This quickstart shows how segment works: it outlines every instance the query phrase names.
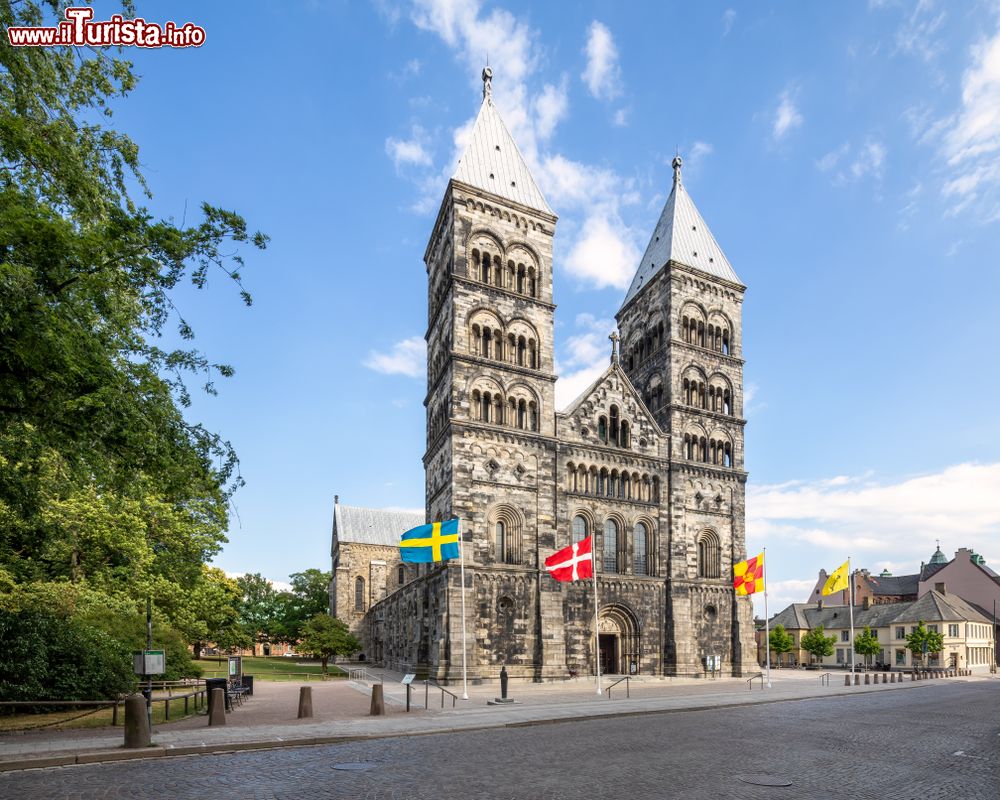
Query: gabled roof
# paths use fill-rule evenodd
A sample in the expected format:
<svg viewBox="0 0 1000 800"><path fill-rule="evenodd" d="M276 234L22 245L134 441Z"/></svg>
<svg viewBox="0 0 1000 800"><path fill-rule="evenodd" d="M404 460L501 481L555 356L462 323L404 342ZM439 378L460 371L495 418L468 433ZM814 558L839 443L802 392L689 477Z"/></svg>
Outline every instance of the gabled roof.
<svg viewBox="0 0 1000 800"><path fill-rule="evenodd" d="M452 179L476 188L484 190L512 202L555 216L551 208L538 188L524 160L493 102L487 81L482 104L466 149L459 162Z"/></svg>
<svg viewBox="0 0 1000 800"><path fill-rule="evenodd" d="M621 380L626 392L631 392L638 405L658 433L663 432L653 415L646 406L641 395L631 382L617 359L585 390L581 393L563 410L557 413L563 416L568 417L573 415L585 401L610 375L615 374Z"/></svg>
<svg viewBox="0 0 1000 800"><path fill-rule="evenodd" d="M879 596L894 596L917 595L920 575L890 576L868 576L866 580L873 594Z"/></svg>
<svg viewBox="0 0 1000 800"><path fill-rule="evenodd" d="M347 542L391 546L398 546L402 533L425 523L424 514L405 511L346 506L336 503L334 510L333 533L333 542Z"/></svg>
<svg viewBox="0 0 1000 800"><path fill-rule="evenodd" d="M918 600L872 605L867 609L854 606L854 626L856 631L867 626L874 628L883 627L898 622L913 623L921 620L931 623L942 621L970 620L977 622L990 622L980 610L957 595L940 593L933 589ZM841 629L848 626L851 617L847 605L826 605L821 608L815 603L798 603L789 606L774 616L770 622L771 628L780 623L787 629L811 629L821 624L826 629Z"/></svg>
<svg viewBox="0 0 1000 800"><path fill-rule="evenodd" d="M683 186L680 173L681 159L677 157L673 160L674 172L673 186L635 276L621 307L628 304L668 262L673 261L695 269L717 278L740 284L740 280Z"/></svg>

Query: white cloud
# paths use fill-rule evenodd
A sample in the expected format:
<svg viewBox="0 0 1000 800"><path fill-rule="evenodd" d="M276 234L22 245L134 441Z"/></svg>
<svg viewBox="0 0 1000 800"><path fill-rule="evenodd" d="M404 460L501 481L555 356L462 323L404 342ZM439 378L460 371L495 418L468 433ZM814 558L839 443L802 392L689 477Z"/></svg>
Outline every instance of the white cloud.
<svg viewBox="0 0 1000 800"><path fill-rule="evenodd" d="M972 49L973 62L962 78L962 108L954 118L945 136L944 142L949 164L954 166L969 162L975 166L982 166L982 157L994 155L1000 148L1000 30L990 39L982 42Z"/></svg>
<svg viewBox="0 0 1000 800"><path fill-rule="evenodd" d="M693 173L697 171L703 162L705 158L713 153L714 149L712 145L706 142L700 141L695 141L690 148L685 158L684 165L686 173Z"/></svg>
<svg viewBox="0 0 1000 800"><path fill-rule="evenodd" d="M568 81L565 75L559 87L546 83L542 91L534 100L534 106L537 122L537 132L540 139L545 140L551 137L558 123L566 117L568 110L567 85Z"/></svg>
<svg viewBox="0 0 1000 800"><path fill-rule="evenodd" d="M386 374L398 374L413 377L420 377L425 373L426 365L426 343L422 337L410 337L394 344L389 353L371 351L363 365L370 369Z"/></svg>
<svg viewBox="0 0 1000 800"><path fill-rule="evenodd" d="M559 376L555 388L556 407L562 409L566 407L593 383L609 367L611 347L608 337L617 327L615 321L609 318L600 318L588 313L580 313L575 320L575 332L567 338L563 348L564 355L557 362L556 371Z"/></svg>
<svg viewBox="0 0 1000 800"><path fill-rule="evenodd" d="M385 141L385 150L387 154L393 161L398 172L402 167L411 165L418 166L429 166L433 163L431 156L425 147L426 134L420 126L414 125L411 132L411 138L407 140L402 140L390 137Z"/></svg>
<svg viewBox="0 0 1000 800"><path fill-rule="evenodd" d="M918 57L928 63L934 61L944 50L943 42L936 36L946 18L946 13L942 12L935 14L931 13L935 2L926 0L919 0L911 13L898 30L895 37L895 51Z"/></svg>
<svg viewBox="0 0 1000 800"><path fill-rule="evenodd" d="M613 99L621 93L621 72L618 60L618 52L611 31L602 23L595 20L590 25L585 51L587 58L587 65L581 77L586 84L591 95L598 99L609 100Z"/></svg>
<svg viewBox="0 0 1000 800"><path fill-rule="evenodd" d="M612 123L617 127L625 127L628 123L628 116L631 110L627 108L622 108L617 110L616 110L612 117Z"/></svg>
<svg viewBox="0 0 1000 800"><path fill-rule="evenodd" d="M792 130L802 125L805 120L794 104L791 91L786 89L779 97L779 102L775 113L772 131L772 135L775 140L780 141Z"/></svg>
<svg viewBox="0 0 1000 800"><path fill-rule="evenodd" d="M854 150L848 142L827 153L815 162L820 171L831 173L833 184L840 186L857 182L867 177L880 181L887 153L886 147L880 140L869 138Z"/></svg>
<svg viewBox="0 0 1000 800"><path fill-rule="evenodd" d="M565 268L574 275L597 288L611 287L625 289L630 283L641 254L630 238L624 224L616 214L594 214L586 218L580 234L567 256Z"/></svg>
<svg viewBox="0 0 1000 800"><path fill-rule="evenodd" d="M723 36L727 36L730 32L737 17L737 12L731 8L727 8L722 17L723 25Z"/></svg>
<svg viewBox="0 0 1000 800"><path fill-rule="evenodd" d="M868 477L839 476L834 479L747 487L747 528L754 547L805 544L814 551L816 570L853 555L859 568L888 560L908 561L915 567L933 551L934 541L941 538L943 548L971 547L993 562L1000 561L1000 502L996 496L1000 480L1000 463L987 464L969 463L948 467L940 472L910 477L895 483L876 483Z"/></svg>

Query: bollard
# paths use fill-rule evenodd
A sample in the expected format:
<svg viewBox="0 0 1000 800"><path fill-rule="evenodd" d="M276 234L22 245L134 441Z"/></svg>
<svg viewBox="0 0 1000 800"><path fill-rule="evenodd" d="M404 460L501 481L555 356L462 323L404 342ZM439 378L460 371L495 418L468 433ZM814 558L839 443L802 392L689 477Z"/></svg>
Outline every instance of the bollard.
<svg viewBox="0 0 1000 800"><path fill-rule="evenodd" d="M860 685L860 675L856 673L855 672L854 679L854 685Z"/></svg>
<svg viewBox="0 0 1000 800"><path fill-rule="evenodd" d="M298 708L298 719L313 717L312 702L312 687L308 686L302 686L300 690Z"/></svg>
<svg viewBox="0 0 1000 800"><path fill-rule="evenodd" d="M845 681L844 685L846 686L850 686L851 682L850 675L845 675Z"/></svg>
<svg viewBox="0 0 1000 800"><path fill-rule="evenodd" d="M911 682L913 682L917 680L916 673L914 670L912 673L911 671Z"/></svg>
<svg viewBox="0 0 1000 800"><path fill-rule="evenodd" d="M882 677L882 682L883 684L888 683L888 674L883 672Z"/></svg>
<svg viewBox="0 0 1000 800"><path fill-rule="evenodd" d="M209 707L208 722L209 726L226 725L225 708L225 695L223 689L217 687L212 689L209 698Z"/></svg>
<svg viewBox="0 0 1000 800"><path fill-rule="evenodd" d="M373 684L372 689L370 712L371 716L385 715L385 708L383 690L382 684Z"/></svg>
<svg viewBox="0 0 1000 800"><path fill-rule="evenodd" d="M873 682L876 686L877 685L879 684L879 675L878 673L874 673L873 678Z"/></svg>
<svg viewBox="0 0 1000 800"><path fill-rule="evenodd" d="M124 746L127 749L142 748L150 746L151 737L145 699L141 694L134 694L127 697L125 701Z"/></svg>
<svg viewBox="0 0 1000 800"><path fill-rule="evenodd" d="M864 684L867 685L871 685L871 677L869 673L865 673L864 678Z"/></svg>

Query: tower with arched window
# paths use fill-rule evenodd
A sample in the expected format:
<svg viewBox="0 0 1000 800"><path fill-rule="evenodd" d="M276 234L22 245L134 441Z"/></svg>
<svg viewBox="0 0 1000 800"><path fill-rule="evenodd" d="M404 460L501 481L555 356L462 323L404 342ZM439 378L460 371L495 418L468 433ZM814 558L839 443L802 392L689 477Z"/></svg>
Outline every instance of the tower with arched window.
<svg viewBox="0 0 1000 800"><path fill-rule="evenodd" d="M623 368L670 441L671 557L667 567L668 655L680 671L697 670L706 655L719 655L726 662L749 667L755 662L750 600L736 598L731 582L731 565L745 556L744 496L745 492L741 312L745 288L695 206L681 178L681 158L674 158L673 187L617 317L621 335Z"/></svg>

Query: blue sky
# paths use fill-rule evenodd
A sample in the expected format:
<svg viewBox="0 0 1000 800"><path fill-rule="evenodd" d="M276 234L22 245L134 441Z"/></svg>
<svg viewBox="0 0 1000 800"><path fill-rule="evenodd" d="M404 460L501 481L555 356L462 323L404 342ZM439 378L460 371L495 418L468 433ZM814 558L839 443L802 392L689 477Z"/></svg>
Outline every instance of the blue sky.
<svg viewBox="0 0 1000 800"><path fill-rule="evenodd" d="M221 279L207 292L183 291L177 299L206 353L237 368L215 398L197 398L191 414L234 442L248 486L236 495L229 544L216 562L229 572L258 571L273 579L328 562L333 495L350 505L423 507L425 273L421 259L435 214L481 96L479 72L488 53L497 104L559 220L555 248L556 348L560 402L567 403L607 363L607 333L668 192L675 149L685 158L685 184L748 291L744 311L747 403L748 550L768 549L772 608L805 598L819 568L837 567L847 556L874 569L912 570L940 544L947 553L968 545L1000 564L1000 478L996 328L1000 269L1000 6L995 2L586 3L480 3L469 0L315 2L140 4L139 13L152 21L196 22L207 30L200 50L130 52L143 79L115 119L139 144L156 214L192 220L201 199L237 209L273 239L267 253L250 255L244 277L257 302L247 311ZM115 7L97 2L95 19L107 19Z"/></svg>

